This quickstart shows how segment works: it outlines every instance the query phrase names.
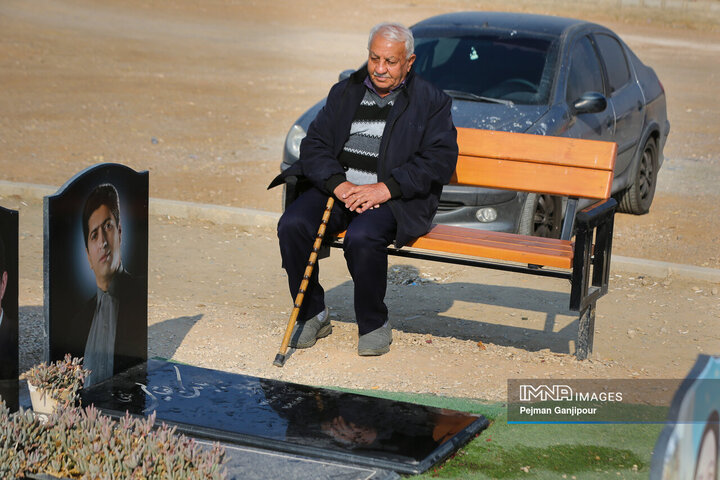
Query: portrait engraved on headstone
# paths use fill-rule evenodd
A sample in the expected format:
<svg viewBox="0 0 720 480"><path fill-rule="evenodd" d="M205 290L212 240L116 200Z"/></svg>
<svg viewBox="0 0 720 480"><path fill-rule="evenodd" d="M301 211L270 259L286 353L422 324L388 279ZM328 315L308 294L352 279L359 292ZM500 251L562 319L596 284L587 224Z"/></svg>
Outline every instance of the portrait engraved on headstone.
<svg viewBox="0 0 720 480"><path fill-rule="evenodd" d="M12 412L18 409L18 369L19 356L18 293L18 227L19 215L17 211L0 207L0 396Z"/></svg>
<svg viewBox="0 0 720 480"><path fill-rule="evenodd" d="M91 371L85 383L86 388L147 360L147 276L148 254L148 172L137 172L120 164L98 164L72 177L55 195L45 197L45 316L49 339L48 357L50 361L61 359L67 353L84 358L83 366Z"/></svg>

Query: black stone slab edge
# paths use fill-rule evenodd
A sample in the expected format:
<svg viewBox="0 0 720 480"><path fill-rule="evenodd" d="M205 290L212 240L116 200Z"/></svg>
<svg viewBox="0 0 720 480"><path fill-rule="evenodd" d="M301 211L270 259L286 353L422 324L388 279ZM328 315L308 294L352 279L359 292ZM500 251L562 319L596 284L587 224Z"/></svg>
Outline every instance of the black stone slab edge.
<svg viewBox="0 0 720 480"><path fill-rule="evenodd" d="M397 480L401 478L396 472L363 466L350 465L313 458L227 443L219 443L226 451L224 466L227 470L229 480L234 480L250 478L264 479L291 478L299 480L320 480L324 479L351 480ZM194 438L198 444L209 449L213 443L205 439ZM312 468L318 464L322 465L322 476L318 475L318 468ZM238 457L242 457L246 460L239 465L236 461ZM273 461L268 461L268 456L272 457Z"/></svg>
<svg viewBox="0 0 720 480"><path fill-rule="evenodd" d="M414 464L400 463L389 460L373 458L336 451L330 452L321 448L294 444L237 433L228 432L159 419L158 422L177 427L177 431L185 435L214 441L255 447L268 450L281 452L361 466L391 470L399 473L416 475L423 473L436 464L441 462L457 450L461 448L489 425L489 421L483 416L439 447L423 460ZM126 413L97 407L102 413L118 420L124 417ZM134 417L140 417L139 415L129 414Z"/></svg>

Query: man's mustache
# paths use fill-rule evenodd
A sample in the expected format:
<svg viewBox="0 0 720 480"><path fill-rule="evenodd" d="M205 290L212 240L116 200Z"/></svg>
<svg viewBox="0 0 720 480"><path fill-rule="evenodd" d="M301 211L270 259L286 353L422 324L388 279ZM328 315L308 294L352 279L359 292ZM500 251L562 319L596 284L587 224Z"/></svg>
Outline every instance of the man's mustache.
<svg viewBox="0 0 720 480"><path fill-rule="evenodd" d="M373 73L373 77L380 78L390 78L389 74L377 74Z"/></svg>

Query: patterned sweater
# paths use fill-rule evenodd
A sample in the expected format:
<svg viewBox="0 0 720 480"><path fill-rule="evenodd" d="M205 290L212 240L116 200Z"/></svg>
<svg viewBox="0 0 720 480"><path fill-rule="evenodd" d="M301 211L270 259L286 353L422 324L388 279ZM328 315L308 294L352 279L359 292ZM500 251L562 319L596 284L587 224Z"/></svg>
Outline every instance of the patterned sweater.
<svg viewBox="0 0 720 480"><path fill-rule="evenodd" d="M346 170L346 178L349 182L359 185L378 183L377 175L378 161L383 133L389 113L399 92L397 90L382 98L374 92L368 89L365 94L356 112L352 123L349 137L339 157L340 162Z"/></svg>

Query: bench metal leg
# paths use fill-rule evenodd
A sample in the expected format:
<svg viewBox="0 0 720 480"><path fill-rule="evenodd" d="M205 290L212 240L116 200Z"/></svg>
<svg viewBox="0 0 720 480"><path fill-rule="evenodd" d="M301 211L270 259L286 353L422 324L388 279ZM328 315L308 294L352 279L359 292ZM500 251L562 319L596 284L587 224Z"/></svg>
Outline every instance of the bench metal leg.
<svg viewBox="0 0 720 480"><path fill-rule="evenodd" d="M595 303L593 302L586 308L580 312L579 319L578 336L576 344L576 352L575 354L578 360L585 360L592 351L593 347L595 316Z"/></svg>

